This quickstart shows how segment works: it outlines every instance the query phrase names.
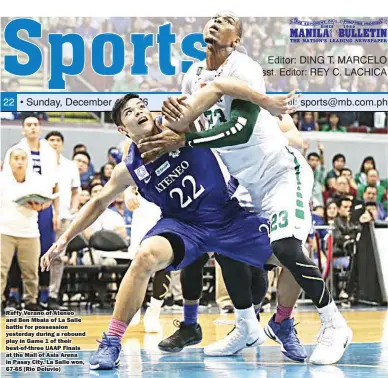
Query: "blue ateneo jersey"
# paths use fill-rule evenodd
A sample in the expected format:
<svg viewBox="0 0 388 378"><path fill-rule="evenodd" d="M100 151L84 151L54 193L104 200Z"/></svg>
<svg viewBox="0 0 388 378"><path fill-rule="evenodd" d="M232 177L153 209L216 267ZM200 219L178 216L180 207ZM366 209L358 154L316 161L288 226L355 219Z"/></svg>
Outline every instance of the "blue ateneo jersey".
<svg viewBox="0 0 388 378"><path fill-rule="evenodd" d="M176 219L186 222L198 222L204 224L217 224L233 217L235 212L239 210L238 200L230 198L228 187L217 161L210 149L203 148L199 149L185 148L164 155L155 162L145 165L136 144L132 143L125 161L128 170L135 182L141 195L149 201L154 203L161 208L162 216Z"/></svg>

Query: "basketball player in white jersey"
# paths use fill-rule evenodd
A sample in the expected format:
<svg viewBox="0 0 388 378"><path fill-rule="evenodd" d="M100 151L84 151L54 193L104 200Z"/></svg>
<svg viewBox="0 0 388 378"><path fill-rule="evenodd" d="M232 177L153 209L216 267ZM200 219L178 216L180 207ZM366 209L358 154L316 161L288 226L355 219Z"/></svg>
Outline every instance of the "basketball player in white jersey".
<svg viewBox="0 0 388 378"><path fill-rule="evenodd" d="M249 192L255 209L259 214L270 217L271 223L270 239L275 256L290 271L297 282L312 300L318 311L322 325L318 338L318 344L310 357L310 362L318 364L332 364L340 359L352 339L352 332L337 308L316 265L303 254L302 246L306 239L311 226L311 218L309 206L313 182L312 171L300 153L289 146L270 113L253 104L249 96L241 95L237 84L230 93L221 90L223 78L230 77L242 80L251 88L261 93L265 93L265 83L261 66L247 56L236 51L242 35L242 25L237 16L227 11L215 15L207 24L204 31L204 37L207 44L206 60L192 65L182 81L183 93L191 95L185 106L177 100L170 100L169 109L175 109L182 118L168 126L178 132L168 131L140 141L140 149L146 152L141 157L152 159L161 153L174 150L185 145L195 148L205 147L216 148L222 160L230 172ZM282 340L280 336L285 330L273 317L267 327L268 334L275 340L282 343L284 349L299 347L292 344L294 339L287 346L287 337ZM237 332L244 338L244 330L237 330L226 337L224 345L219 342L207 348L210 355L219 355L218 350L227 350L229 345L239 338L234 337ZM177 134L203 113L201 117L206 131ZM288 333L295 333L292 323Z"/></svg>

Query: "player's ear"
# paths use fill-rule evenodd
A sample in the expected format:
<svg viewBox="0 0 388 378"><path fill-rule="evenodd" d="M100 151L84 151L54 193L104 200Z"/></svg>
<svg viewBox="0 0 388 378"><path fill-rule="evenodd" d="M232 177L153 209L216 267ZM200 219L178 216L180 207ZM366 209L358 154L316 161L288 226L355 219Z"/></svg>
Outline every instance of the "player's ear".
<svg viewBox="0 0 388 378"><path fill-rule="evenodd" d="M118 131L123 135L128 137L128 136L127 132L123 126L118 126Z"/></svg>
<svg viewBox="0 0 388 378"><path fill-rule="evenodd" d="M232 47L235 49L240 42L240 37L236 37L235 41L232 42Z"/></svg>

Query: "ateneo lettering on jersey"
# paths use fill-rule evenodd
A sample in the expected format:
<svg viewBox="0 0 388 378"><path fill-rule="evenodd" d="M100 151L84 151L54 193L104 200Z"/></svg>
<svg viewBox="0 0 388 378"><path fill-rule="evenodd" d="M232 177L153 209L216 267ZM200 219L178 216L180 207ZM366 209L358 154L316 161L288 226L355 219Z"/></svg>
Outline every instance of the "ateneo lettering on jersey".
<svg viewBox="0 0 388 378"><path fill-rule="evenodd" d="M186 221L216 224L230 218L238 208L238 201L230 198L225 180L217 161L210 149L199 149L183 148L177 151L166 154L153 163L145 165L137 146L133 143L125 160L126 166L137 185L140 193L144 198L160 207L162 212L162 216L174 218Z"/></svg>

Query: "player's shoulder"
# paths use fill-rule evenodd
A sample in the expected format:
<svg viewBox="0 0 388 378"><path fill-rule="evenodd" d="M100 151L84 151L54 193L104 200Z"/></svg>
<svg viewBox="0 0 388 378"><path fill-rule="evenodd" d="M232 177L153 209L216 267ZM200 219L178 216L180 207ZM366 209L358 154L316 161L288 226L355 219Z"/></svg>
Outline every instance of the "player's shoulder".
<svg viewBox="0 0 388 378"><path fill-rule="evenodd" d="M206 60L202 60L204 61L198 61L193 63L188 70L185 75L186 78L192 78L201 74L202 70L206 69Z"/></svg>

